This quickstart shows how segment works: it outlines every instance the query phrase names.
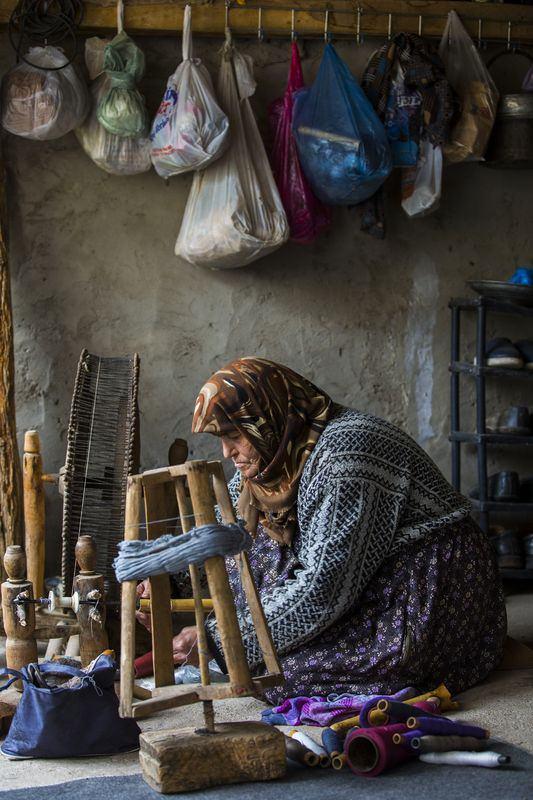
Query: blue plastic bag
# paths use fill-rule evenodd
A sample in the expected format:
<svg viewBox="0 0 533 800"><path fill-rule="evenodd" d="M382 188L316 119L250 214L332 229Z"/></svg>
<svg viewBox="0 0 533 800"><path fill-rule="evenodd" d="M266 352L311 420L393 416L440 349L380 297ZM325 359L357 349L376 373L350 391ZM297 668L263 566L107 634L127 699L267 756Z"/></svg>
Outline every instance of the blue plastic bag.
<svg viewBox="0 0 533 800"><path fill-rule="evenodd" d="M331 44L327 43L317 77L312 87L296 93L293 123L293 130L302 167L314 192L324 203L332 205L352 205L360 203L374 194L391 172L392 160L386 132L365 94Z"/></svg>

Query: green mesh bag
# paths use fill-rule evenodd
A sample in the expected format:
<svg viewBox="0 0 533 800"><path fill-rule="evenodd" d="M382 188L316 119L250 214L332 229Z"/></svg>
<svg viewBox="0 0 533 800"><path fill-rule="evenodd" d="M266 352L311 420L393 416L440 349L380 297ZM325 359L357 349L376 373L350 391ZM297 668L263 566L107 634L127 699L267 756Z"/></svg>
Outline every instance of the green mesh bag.
<svg viewBox="0 0 533 800"><path fill-rule="evenodd" d="M148 132L148 118L143 98L135 84L144 76L145 60L142 52L125 32L120 32L106 47L104 53L104 70L110 79L109 88L102 97L97 110L97 117L102 126L112 134L124 137L146 136Z"/></svg>

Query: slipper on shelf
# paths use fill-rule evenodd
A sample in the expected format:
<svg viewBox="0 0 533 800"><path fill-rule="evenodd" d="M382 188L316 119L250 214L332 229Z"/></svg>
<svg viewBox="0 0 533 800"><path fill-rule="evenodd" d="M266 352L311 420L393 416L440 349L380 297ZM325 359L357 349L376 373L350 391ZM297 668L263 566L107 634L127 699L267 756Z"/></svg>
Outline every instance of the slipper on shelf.
<svg viewBox="0 0 533 800"><path fill-rule="evenodd" d="M510 339L503 337L498 337L488 342L485 349L485 364L488 366L518 369L524 367L524 359L518 347L513 344Z"/></svg>

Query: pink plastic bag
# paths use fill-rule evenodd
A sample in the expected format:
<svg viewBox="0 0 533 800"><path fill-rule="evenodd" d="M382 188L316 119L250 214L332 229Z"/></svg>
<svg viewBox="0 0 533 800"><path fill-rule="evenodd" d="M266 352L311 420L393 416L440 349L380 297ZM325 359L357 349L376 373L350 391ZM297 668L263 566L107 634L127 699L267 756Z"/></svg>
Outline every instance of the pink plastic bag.
<svg viewBox="0 0 533 800"><path fill-rule="evenodd" d="M274 101L269 108L269 121L273 135L273 142L271 152L271 162L274 176L290 226L290 240L304 244L312 242L322 231L328 228L331 222L331 213L329 208L325 206L315 197L301 168L291 128L293 112L293 93L304 87L301 65L297 44L293 41L291 62L287 86L283 97Z"/></svg>

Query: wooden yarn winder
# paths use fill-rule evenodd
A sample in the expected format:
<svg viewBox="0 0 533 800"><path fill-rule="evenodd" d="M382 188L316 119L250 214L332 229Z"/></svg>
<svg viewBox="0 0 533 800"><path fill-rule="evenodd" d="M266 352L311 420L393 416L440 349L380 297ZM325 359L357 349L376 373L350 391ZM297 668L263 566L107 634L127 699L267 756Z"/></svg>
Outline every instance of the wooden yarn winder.
<svg viewBox="0 0 533 800"><path fill-rule="evenodd" d="M145 780L159 792L182 792L220 784L278 778L285 774L286 764L284 737L277 729L260 722L214 724L213 700L260 695L266 688L283 683L282 672L254 581L247 553L243 552L236 557L247 602L267 671L265 676L252 678L247 662L233 597L223 556L208 558L204 564L230 682L210 685L207 644L198 569L195 565L189 567L193 592L198 644L201 684L174 685L174 673L169 575L150 576L152 639L155 687L151 693L134 685L136 580L122 583L120 714L141 719L154 712L202 701L205 726L202 730L184 729L144 732L140 738L140 760ZM169 512L177 501L182 528L185 533L193 527L216 522L215 504L224 524L230 524L236 521L221 462L190 461L180 465L148 471L128 479L126 503L125 539L139 538L142 495L144 499L147 539L153 540L165 533Z"/></svg>

